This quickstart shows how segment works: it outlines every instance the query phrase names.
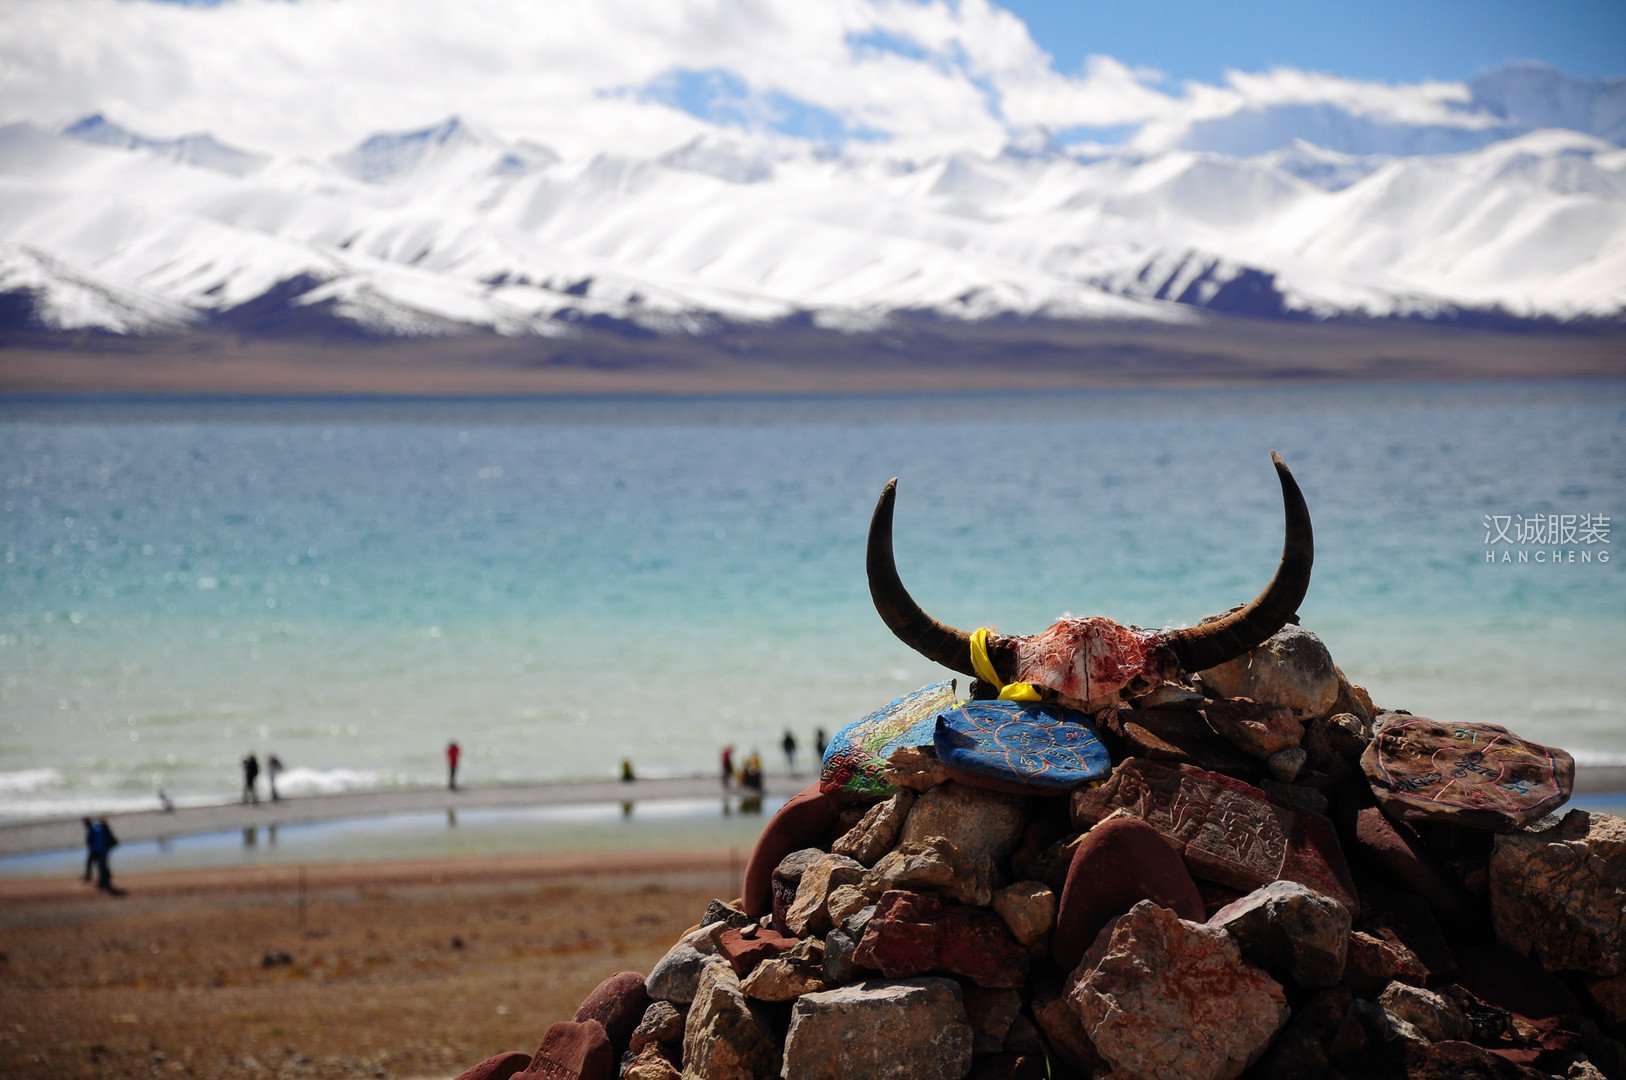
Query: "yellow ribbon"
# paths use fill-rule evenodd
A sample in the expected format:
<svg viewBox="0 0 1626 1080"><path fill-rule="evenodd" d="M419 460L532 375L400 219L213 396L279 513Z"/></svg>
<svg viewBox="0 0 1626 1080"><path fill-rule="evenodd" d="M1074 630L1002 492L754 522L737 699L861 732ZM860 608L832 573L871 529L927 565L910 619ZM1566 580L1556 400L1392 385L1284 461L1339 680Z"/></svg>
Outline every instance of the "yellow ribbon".
<svg viewBox="0 0 1626 1080"><path fill-rule="evenodd" d="M970 653L972 665L978 677L988 684L1000 687L999 699L1013 701L1042 701L1041 692L1031 684L1024 682L1004 684L989 658L987 650L987 640L990 630L982 626L970 635Z"/></svg>

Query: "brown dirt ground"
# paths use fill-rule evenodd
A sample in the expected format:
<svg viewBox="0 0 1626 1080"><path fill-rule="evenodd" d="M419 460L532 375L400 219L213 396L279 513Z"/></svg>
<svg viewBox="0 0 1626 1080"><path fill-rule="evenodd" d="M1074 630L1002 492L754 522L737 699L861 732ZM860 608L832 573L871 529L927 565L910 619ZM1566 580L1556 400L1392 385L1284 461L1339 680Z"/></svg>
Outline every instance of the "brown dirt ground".
<svg viewBox="0 0 1626 1080"><path fill-rule="evenodd" d="M0 1077L450 1077L498 1051L534 1048L549 1023L571 1017L582 998L602 979L619 970L647 971L713 897L736 895L739 869L728 852L563 856L306 867L303 905L296 867L190 871L121 877L126 897L105 897L77 880L0 881Z"/></svg>

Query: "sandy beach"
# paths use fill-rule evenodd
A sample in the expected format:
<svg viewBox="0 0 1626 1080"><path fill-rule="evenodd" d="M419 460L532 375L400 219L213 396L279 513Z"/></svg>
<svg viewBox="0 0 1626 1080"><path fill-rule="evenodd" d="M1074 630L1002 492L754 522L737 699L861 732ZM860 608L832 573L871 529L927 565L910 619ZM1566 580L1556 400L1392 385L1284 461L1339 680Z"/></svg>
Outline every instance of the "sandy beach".
<svg viewBox="0 0 1626 1080"><path fill-rule="evenodd" d="M714 897L737 894L738 854L712 850L393 862L264 868L245 867L120 875L127 895L113 899L74 879L0 880L0 1075L15 1077L449 1077L498 1050L534 1048L547 1024L568 1017L597 982L617 970L647 970Z"/></svg>

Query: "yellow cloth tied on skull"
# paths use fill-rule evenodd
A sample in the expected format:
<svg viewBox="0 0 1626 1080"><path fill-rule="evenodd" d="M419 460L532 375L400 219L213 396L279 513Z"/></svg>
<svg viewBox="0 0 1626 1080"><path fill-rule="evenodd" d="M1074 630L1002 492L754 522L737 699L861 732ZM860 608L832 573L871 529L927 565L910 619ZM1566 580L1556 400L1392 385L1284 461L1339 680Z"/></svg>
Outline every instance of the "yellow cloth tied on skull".
<svg viewBox="0 0 1626 1080"><path fill-rule="evenodd" d="M1004 684L988 655L986 642L990 632L987 627L980 627L970 635L970 655L973 667L978 677L986 683L1000 688L999 700L1036 702L1042 700L1039 690L1029 683L1019 682Z"/></svg>

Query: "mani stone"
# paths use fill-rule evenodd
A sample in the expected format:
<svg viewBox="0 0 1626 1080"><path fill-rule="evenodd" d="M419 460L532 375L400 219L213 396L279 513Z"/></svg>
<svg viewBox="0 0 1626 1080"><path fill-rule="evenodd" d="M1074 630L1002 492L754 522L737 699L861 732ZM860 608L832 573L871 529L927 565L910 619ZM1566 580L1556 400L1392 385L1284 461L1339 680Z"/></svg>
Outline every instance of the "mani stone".
<svg viewBox="0 0 1626 1080"><path fill-rule="evenodd" d="M1289 1010L1282 987L1262 971L1245 961L1236 943L1222 930L1183 920L1167 909L1145 900L1108 925L1067 982L1067 996L1079 1014L1093 1047L1118 1076L1179 1077L1194 1080L1232 1080L1262 1055L1289 1017Z"/></svg>
<svg viewBox="0 0 1626 1080"><path fill-rule="evenodd" d="M1058 794L1105 776L1112 766L1108 753L1086 715L1057 705L994 701L972 701L937 716L934 746L938 758L950 775L967 784L1021 794Z"/></svg>
<svg viewBox="0 0 1626 1080"><path fill-rule="evenodd" d="M508 1080L521 1074L531 1063L531 1055L518 1051L509 1051L485 1059L457 1076L455 1080Z"/></svg>
<svg viewBox="0 0 1626 1080"><path fill-rule="evenodd" d="M617 1073L617 1059L604 1026L594 1019L582 1022L568 1021L554 1023L548 1028L527 1069L517 1075L517 1080L615 1080Z"/></svg>
<svg viewBox="0 0 1626 1080"><path fill-rule="evenodd" d="M1539 832L1497 836L1490 863L1490 893L1492 917L1497 938L1503 944L1538 960L1547 970L1576 970L1604 977L1626 973L1626 818L1572 809L1556 826Z"/></svg>
<svg viewBox="0 0 1626 1080"><path fill-rule="evenodd" d="M957 1080L971 1071L974 1035L957 985L949 979L924 977L895 981L876 980L802 996L793 1005L780 1075L786 1080L845 1080L855 1077L878 1080Z"/></svg>
<svg viewBox="0 0 1626 1080"><path fill-rule="evenodd" d="M769 1018L748 1000L735 973L727 963L719 959L711 961L702 973L686 1022L683 1044L683 1076L719 1080L752 1080L775 1075L779 1065L779 1048Z"/></svg>
<svg viewBox="0 0 1626 1080"><path fill-rule="evenodd" d="M1086 829L1120 809L1152 826L1183 858L1191 875L1247 892L1280 878L1295 880L1337 901L1358 918L1360 905L1337 837L1326 817L1274 802L1261 790L1236 779L1185 765L1177 766L1131 758L1120 765L1105 783L1073 793L1072 812L1075 825Z"/></svg>
<svg viewBox="0 0 1626 1080"><path fill-rule="evenodd" d="M1289 623L1259 646L1237 658L1200 673L1204 688L1217 696L1229 698L1248 698L1256 702L1286 707L1300 722L1325 715L1339 697L1339 683L1337 670L1326 647L1314 633Z"/></svg>
<svg viewBox="0 0 1626 1080"><path fill-rule="evenodd" d="M870 807L855 825L833 843L831 853L848 857L867 867L873 867L878 860L895 846L904 821L914 802L914 795L907 791L900 791Z"/></svg>
<svg viewBox="0 0 1626 1080"><path fill-rule="evenodd" d="M857 794L883 795L892 793L897 788L887 777L887 761L895 752L907 747L929 747L933 745L937 715L954 704L955 684L951 681L926 686L900 698L839 730L826 747L818 789L826 794L841 791Z"/></svg>
<svg viewBox="0 0 1626 1080"><path fill-rule="evenodd" d="M1380 805L1389 816L1412 821L1440 821L1501 833L1516 831L1540 819L1567 801L1573 788L1574 760L1568 753L1519 738L1498 725L1475 723L1446 724L1420 716L1396 716L1380 726L1361 758L1361 767Z"/></svg>
<svg viewBox="0 0 1626 1080"><path fill-rule="evenodd" d="M1294 881L1274 881L1215 912L1207 924L1227 931L1240 946L1243 956L1282 982L1304 988L1323 988L1337 985L1343 976L1351 929L1351 915L1341 904Z"/></svg>

